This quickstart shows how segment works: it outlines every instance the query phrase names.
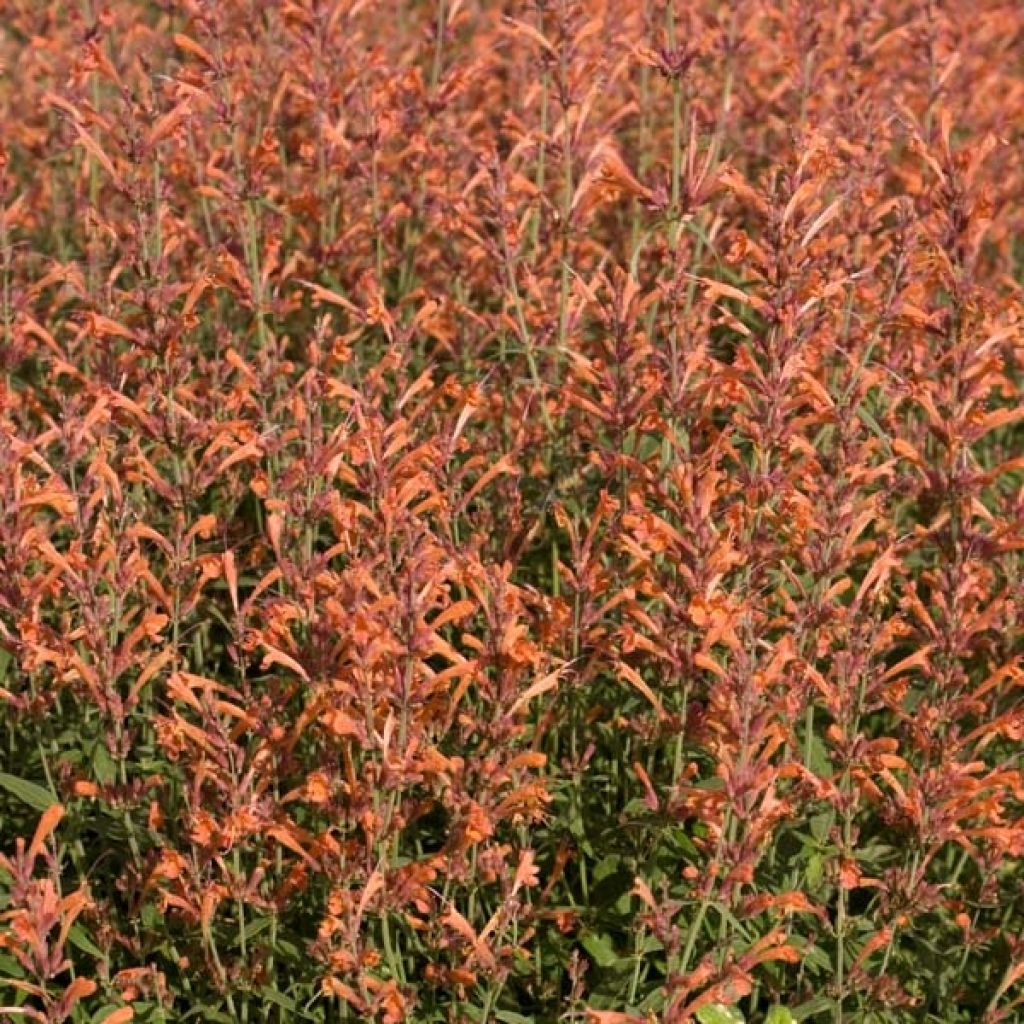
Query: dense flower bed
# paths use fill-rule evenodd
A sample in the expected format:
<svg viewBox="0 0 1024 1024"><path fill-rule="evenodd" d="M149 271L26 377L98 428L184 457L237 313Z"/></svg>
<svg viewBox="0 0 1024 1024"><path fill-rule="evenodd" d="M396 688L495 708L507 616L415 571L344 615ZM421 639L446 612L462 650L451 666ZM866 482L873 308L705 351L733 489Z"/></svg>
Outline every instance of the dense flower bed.
<svg viewBox="0 0 1024 1024"><path fill-rule="evenodd" d="M1024 1020L1024 589L1024 337L1021 294L1024 226L1024 8L1011 0L505 0L4 0L0 19L0 1020L485 1022L1007 1022Z"/></svg>

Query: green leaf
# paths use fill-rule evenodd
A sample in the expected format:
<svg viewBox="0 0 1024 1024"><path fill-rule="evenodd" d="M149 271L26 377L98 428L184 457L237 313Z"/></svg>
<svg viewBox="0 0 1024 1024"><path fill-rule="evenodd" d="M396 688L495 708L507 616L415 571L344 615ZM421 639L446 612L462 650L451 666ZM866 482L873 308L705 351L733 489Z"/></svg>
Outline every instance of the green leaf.
<svg viewBox="0 0 1024 1024"><path fill-rule="evenodd" d="M619 854L613 854L603 858L593 869L593 879L597 881L613 875L621 870L622 858Z"/></svg>
<svg viewBox="0 0 1024 1024"><path fill-rule="evenodd" d="M817 1014L823 1014L833 1009L835 1004L833 1000L825 996L818 996L814 998L798 1007L793 1017L799 1021L809 1018Z"/></svg>
<svg viewBox="0 0 1024 1024"><path fill-rule="evenodd" d="M815 891L820 885L823 878L823 859L820 853L816 852L811 854L808 860L805 874L810 890Z"/></svg>
<svg viewBox="0 0 1024 1024"><path fill-rule="evenodd" d="M46 789L39 785L6 773L0 773L0 788L5 789L13 795L38 811L44 811L57 802L53 795Z"/></svg>
<svg viewBox="0 0 1024 1024"><path fill-rule="evenodd" d="M584 948L598 966L602 968L613 966L619 959L608 935L599 935L592 933L587 933L582 937L581 942Z"/></svg>
<svg viewBox="0 0 1024 1024"><path fill-rule="evenodd" d="M856 410L858 416L873 433L888 447L890 443L890 439L874 417L867 409L862 406L858 406Z"/></svg>
<svg viewBox="0 0 1024 1024"><path fill-rule="evenodd" d="M0 955L0 976L9 979L23 979L25 976L25 971L21 964L14 957L6 955Z"/></svg>
<svg viewBox="0 0 1024 1024"><path fill-rule="evenodd" d="M275 948L279 952L291 957L297 957L301 954L299 948L293 943L281 937L279 932Z"/></svg>
<svg viewBox="0 0 1024 1024"><path fill-rule="evenodd" d="M104 1020L115 1012L123 1008L121 1005L113 1004L109 1004L99 1009L93 1016L92 1019L93 1024L101 1024Z"/></svg>
<svg viewBox="0 0 1024 1024"><path fill-rule="evenodd" d="M770 1010L765 1019L765 1024L796 1024L796 1020L788 1009L777 1005Z"/></svg>
<svg viewBox="0 0 1024 1024"><path fill-rule="evenodd" d="M725 788L725 781L720 777L714 776L698 781L694 787L702 790L713 791L721 790Z"/></svg>
<svg viewBox="0 0 1024 1024"><path fill-rule="evenodd" d="M818 946L809 946L805 947L802 954L804 967L816 967L826 972L830 972L834 965L830 956ZM827 1004L831 1006L833 1001L826 999ZM801 1017L798 1012L797 1017Z"/></svg>
<svg viewBox="0 0 1024 1024"><path fill-rule="evenodd" d="M266 1000L292 1013L297 1012L297 1005L295 1001L278 990L268 986L261 989L261 996Z"/></svg>
<svg viewBox="0 0 1024 1024"><path fill-rule="evenodd" d="M824 843L827 839L830 831L835 822L835 814L833 810L829 810L812 816L809 822L811 832L815 839L820 843Z"/></svg>
<svg viewBox="0 0 1024 1024"><path fill-rule="evenodd" d="M256 917L246 927L244 933L246 941L249 941L256 937L269 928L272 922L272 918L268 917Z"/></svg>
<svg viewBox="0 0 1024 1024"><path fill-rule="evenodd" d="M728 1007L720 1003L714 1003L700 1008L697 1012L697 1019L703 1024L744 1024L744 1016L734 1007Z"/></svg>
<svg viewBox="0 0 1024 1024"><path fill-rule="evenodd" d="M71 944L80 950L93 956L100 960L106 960L105 955L92 941L88 934L80 924L76 923L71 928L68 935Z"/></svg>
<svg viewBox="0 0 1024 1024"><path fill-rule="evenodd" d="M152 903L147 903L142 907L141 914L141 920L146 929L155 932L161 928L163 923L163 917L157 909Z"/></svg>
<svg viewBox="0 0 1024 1024"><path fill-rule="evenodd" d="M117 766L110 754L104 742L97 742L93 752L92 763L95 776L101 785L107 786L113 784L117 777Z"/></svg>

